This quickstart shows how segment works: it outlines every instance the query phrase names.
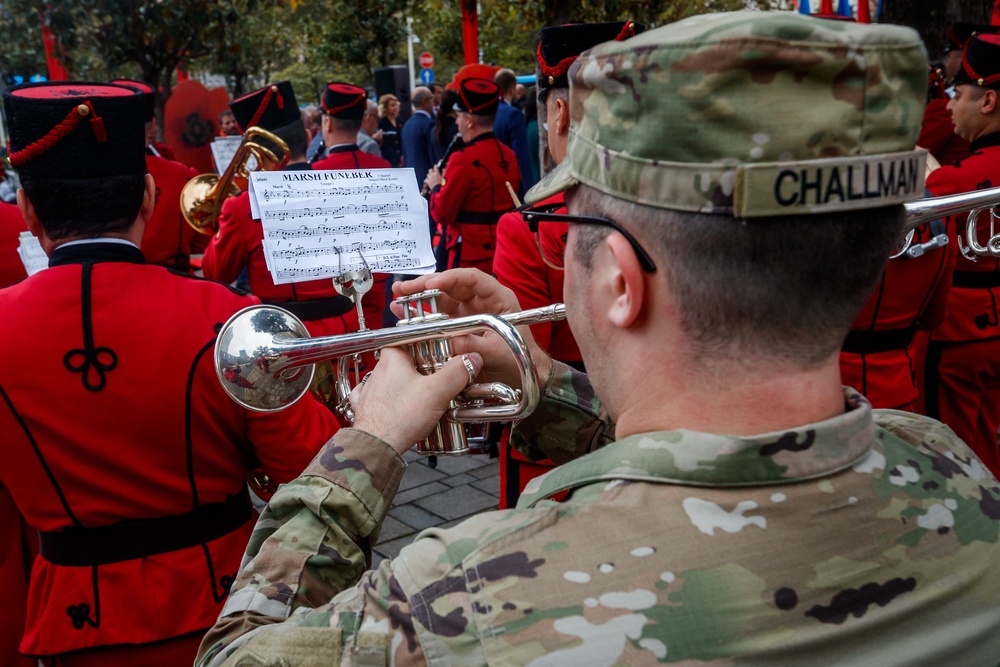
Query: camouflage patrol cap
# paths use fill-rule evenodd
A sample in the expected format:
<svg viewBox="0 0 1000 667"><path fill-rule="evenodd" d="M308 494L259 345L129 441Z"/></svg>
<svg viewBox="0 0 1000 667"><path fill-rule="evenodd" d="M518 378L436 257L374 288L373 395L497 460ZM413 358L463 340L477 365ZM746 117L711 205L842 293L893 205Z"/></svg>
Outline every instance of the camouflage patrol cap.
<svg viewBox="0 0 1000 667"><path fill-rule="evenodd" d="M581 182L616 198L662 208L750 217L856 209L900 203L923 196L923 152L914 150L927 90L927 53L915 31L897 26L825 21L797 14L776 12L736 12L692 17L620 42L607 42L582 55L570 69L572 119L566 160L526 194L527 202L536 203Z"/></svg>

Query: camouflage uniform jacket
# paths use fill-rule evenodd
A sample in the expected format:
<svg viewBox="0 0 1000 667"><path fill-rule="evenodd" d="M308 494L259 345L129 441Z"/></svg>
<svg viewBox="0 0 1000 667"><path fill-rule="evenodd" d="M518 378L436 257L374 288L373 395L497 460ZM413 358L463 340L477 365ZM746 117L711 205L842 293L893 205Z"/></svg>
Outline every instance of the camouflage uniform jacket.
<svg viewBox="0 0 1000 667"><path fill-rule="evenodd" d="M478 515L449 530L427 529L395 559L365 573L365 558L403 472L403 462L383 443L352 429L340 431L299 479L279 490L260 520L245 565L220 620L203 645L202 664L253 665L475 665L632 665L662 663L729 665L995 665L1000 651L1000 487L969 450L938 422L903 412L873 410L859 394L847 389L844 415L793 431L741 438L680 431L631 435L534 480L515 510ZM540 413L566 435L587 421L580 440L598 442L607 425L597 425L600 408L574 371L560 365ZM564 488L572 494L561 502L546 499Z"/></svg>

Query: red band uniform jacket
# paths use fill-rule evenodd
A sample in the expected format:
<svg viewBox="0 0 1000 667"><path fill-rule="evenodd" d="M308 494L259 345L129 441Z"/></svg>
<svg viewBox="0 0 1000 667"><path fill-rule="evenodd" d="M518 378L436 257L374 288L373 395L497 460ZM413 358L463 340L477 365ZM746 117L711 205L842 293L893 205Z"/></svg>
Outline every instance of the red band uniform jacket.
<svg viewBox="0 0 1000 667"><path fill-rule="evenodd" d="M292 311L303 321L312 336L325 336L357 331L359 327L356 309L352 301L336 292L331 279L324 279L280 285L275 284L267 268L263 245L263 230L261 222L252 218L248 191L226 200L223 204L219 218L219 230L208 245L202 261L204 276L228 283L235 280L244 266L248 268L250 291L263 302L278 305ZM361 300L367 328L372 329L382 328L386 274L374 274L375 282ZM357 156L364 156L370 160L364 167L387 167L386 161L359 151ZM307 163L290 164L286 169L310 169Z"/></svg>
<svg viewBox="0 0 1000 667"><path fill-rule="evenodd" d="M506 183L516 190L521 177L514 152L496 139L491 131L472 139L462 150L451 155L444 172L442 185L433 190L430 199L430 214L438 224L447 226L446 241L449 268L468 267L492 273L496 243L497 225L502 214L513 209L514 204Z"/></svg>
<svg viewBox="0 0 1000 667"><path fill-rule="evenodd" d="M151 217L146 223L140 247L147 262L191 273L190 255L203 252L211 237L198 232L185 221L181 213L180 194L186 183L198 173L185 165L158 156L146 155L147 171L153 176L156 187L155 206Z"/></svg>
<svg viewBox="0 0 1000 667"><path fill-rule="evenodd" d="M995 474L1000 474L1000 452L997 445L997 431L1000 426L1000 272L1000 259L991 256L981 257L973 263L958 253L945 319L932 333L926 360L924 387L928 415L939 419L951 427L978 455ZM935 197L1000 186L1000 132L981 137L971 143L969 154L964 158L934 171L927 177L926 186ZM952 217L952 244L957 242L956 236L965 240L967 214L963 213ZM988 212L979 217L979 244L985 244L988 239Z"/></svg>
<svg viewBox="0 0 1000 667"><path fill-rule="evenodd" d="M564 272L548 267L542 258L536 238L518 211L503 214L498 225L496 252L493 264L493 271L498 281L515 292L522 310L563 302ZM508 446L509 429L505 429L500 455L500 508L513 507L519 495L530 480L549 471L554 466L549 460L529 461L522 453ZM583 369L582 358L568 323L564 321L537 324L530 327L536 342L555 359ZM539 226L540 240L549 256L561 256L564 249L568 223L549 223ZM565 212L563 193L538 203L539 207L557 205L564 206L555 212Z"/></svg>
<svg viewBox="0 0 1000 667"><path fill-rule="evenodd" d="M244 490L251 458L278 483L294 479L338 426L333 414L309 397L276 414L254 413L241 408L224 393L215 373L212 350L218 330L235 311L258 302L219 284L143 263L141 252L129 243L94 242L59 246L52 254L49 268L0 292L0 313L18 326L0 328L0 343L8 350L20 349L28 363L7 364L0 372L0 484L9 489L22 515L43 537L31 577L27 623L20 651L34 655L52 655L89 647L146 643L199 631L213 624L237 570L255 519Z"/></svg>
<svg viewBox="0 0 1000 667"><path fill-rule="evenodd" d="M922 362L912 342L917 331L928 331L944 320L957 251L951 233L947 246L929 249L918 257L899 257L890 259L872 293L850 331L840 354L840 365L843 383L856 389L866 396L875 408L914 410L919 394L917 383L917 365ZM910 248L929 241L938 233L948 233L950 225L946 222L935 225L925 224L915 231Z"/></svg>

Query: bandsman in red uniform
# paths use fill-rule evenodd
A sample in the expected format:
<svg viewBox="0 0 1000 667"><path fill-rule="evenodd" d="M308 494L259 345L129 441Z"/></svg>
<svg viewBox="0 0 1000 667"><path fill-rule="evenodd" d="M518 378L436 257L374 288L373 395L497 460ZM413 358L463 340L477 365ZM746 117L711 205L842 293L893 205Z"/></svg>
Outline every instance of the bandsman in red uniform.
<svg viewBox="0 0 1000 667"><path fill-rule="evenodd" d="M916 230L909 246L888 262L879 281L855 322L843 345L840 357L840 367L843 384L855 388L868 398L873 407L916 411L919 394L917 379L919 366L923 363L924 345L914 345L917 332L927 332L943 321L955 263L956 249L954 241L949 241L950 221L939 221L922 225Z"/></svg>
<svg viewBox="0 0 1000 667"><path fill-rule="evenodd" d="M367 106L367 93L361 88L348 83L332 82L326 86L321 102L322 115L321 130L323 137L323 145L328 147L322 157L313 164L314 170L343 170L369 168L391 168L390 163L386 160L361 150L356 141Z"/></svg>
<svg viewBox="0 0 1000 667"><path fill-rule="evenodd" d="M932 332L924 374L924 388L927 413L947 424L972 447L994 474L1000 474L1000 452L996 443L1000 420L1000 259L981 256L975 263L959 255L956 262L945 321ZM957 133L970 142L970 152L961 160L932 172L925 183L933 195L940 196L1000 186L1000 35L986 34L972 36L966 44L955 80L955 96L949 105ZM966 214L953 217L954 235L965 239ZM989 225L984 225L985 215L980 221L979 243L985 243Z"/></svg>
<svg viewBox="0 0 1000 667"><path fill-rule="evenodd" d="M516 190L520 179L517 160L512 150L500 142L492 132L499 101L499 88L494 82L483 79L464 79L459 85L459 100L453 109L458 112L457 126L465 146L450 157L443 174L437 166L431 168L424 182L430 190L430 214L437 224L448 228L445 234L449 268L468 267L492 273L498 223L501 215L516 207L509 188Z"/></svg>
<svg viewBox="0 0 1000 667"><path fill-rule="evenodd" d="M563 302L563 276L562 261L567 223L550 223L536 226L537 232L532 232L519 211L503 214L499 221L493 271L499 282L514 291L522 307L527 309ZM568 70L580 53L602 42L626 39L643 31L643 26L630 21L558 26L542 28L536 54L540 75L537 80L538 100L545 108L545 118L548 128L548 156L553 164L560 164L566 156L570 120ZM553 466L549 460L530 462L520 453L506 445L506 432L500 448L501 508L512 507L527 483ZM584 371L580 353L567 322L535 324L531 328L535 341L554 358ZM536 205L532 210L565 214L565 196L561 193Z"/></svg>
<svg viewBox="0 0 1000 667"><path fill-rule="evenodd" d="M190 665L204 629L212 625L226 597L254 522L246 487L247 473L258 465L277 482L293 479L338 426L332 414L310 398L277 415L249 412L225 396L215 374L212 351L219 327L237 310L259 302L220 284L146 264L138 245L154 207L155 183L145 170L142 94L123 86L75 82L18 85L3 95L11 136L11 162L20 174L19 209L50 259L49 268L0 291L0 313L19 326L0 328L0 344L30 362L5 365L0 375L0 482L37 534L41 553L33 564L22 653L42 657L45 665Z"/></svg>
<svg viewBox="0 0 1000 667"><path fill-rule="evenodd" d="M190 255L202 253L207 245L209 237L198 232L184 220L180 206L180 193L189 180L197 176L197 171L181 163L162 156L151 141L147 143L146 156L147 170L156 183L156 199L153 215L147 222L140 247L147 262L192 273ZM151 85L133 80L115 80L111 82L137 89L145 96L146 137L149 141L153 135L155 104L155 92Z"/></svg>
<svg viewBox="0 0 1000 667"><path fill-rule="evenodd" d="M323 336L358 331L359 325L356 310L352 300L337 293L330 278L276 286L267 268L263 245L263 229L260 221L252 218L248 191L225 200L219 218L219 228L205 252L202 265L205 276L225 282L235 281L244 265L248 267L250 291L264 302L280 306L292 312L302 320L312 336ZM307 136L291 83L284 81L248 94L231 102L230 106L242 131L254 125L270 131L288 143L290 157L286 170L308 170L312 168L306 160ZM381 327L384 302L383 273L362 300L367 327L374 330ZM324 107L335 111L345 119L354 114L358 125L365 108L364 90L360 89L361 99L346 106L341 91L332 91L328 88L324 96ZM388 167L387 163L373 156L359 152L359 159L366 160L365 167ZM325 117L323 123L325 129L332 120ZM328 165L326 169L345 168Z"/></svg>
<svg viewBox="0 0 1000 667"><path fill-rule="evenodd" d="M930 68L929 74L928 101L924 111L921 129L917 144L928 151L940 164L950 164L968 153L968 142L955 133L955 127L951 119L951 114L948 108L951 98L946 92L946 82L942 68Z"/></svg>

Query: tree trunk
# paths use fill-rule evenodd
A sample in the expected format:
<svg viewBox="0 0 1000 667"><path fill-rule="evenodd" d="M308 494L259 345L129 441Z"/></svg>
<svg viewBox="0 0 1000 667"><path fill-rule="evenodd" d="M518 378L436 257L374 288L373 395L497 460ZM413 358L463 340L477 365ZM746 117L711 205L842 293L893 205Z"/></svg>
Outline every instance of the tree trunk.
<svg viewBox="0 0 1000 667"><path fill-rule="evenodd" d="M941 58L947 43L946 34L949 27L954 21L965 21L977 23L989 23L994 0L883 0L882 12L879 22L904 25L914 28L919 32L925 43L932 61Z"/></svg>

